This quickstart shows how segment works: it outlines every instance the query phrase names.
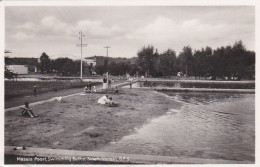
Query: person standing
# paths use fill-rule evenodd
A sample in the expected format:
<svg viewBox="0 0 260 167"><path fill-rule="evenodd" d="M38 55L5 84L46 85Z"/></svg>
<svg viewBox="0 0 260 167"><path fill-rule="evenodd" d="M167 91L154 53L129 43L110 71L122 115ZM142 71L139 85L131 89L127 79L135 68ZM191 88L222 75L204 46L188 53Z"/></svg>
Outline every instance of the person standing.
<svg viewBox="0 0 260 167"><path fill-rule="evenodd" d="M132 89L132 84L133 78L129 78L129 83L130 81L129 86L130 84L130 89Z"/></svg>
<svg viewBox="0 0 260 167"><path fill-rule="evenodd" d="M33 85L33 91L35 98L37 95L37 87L35 83Z"/></svg>
<svg viewBox="0 0 260 167"><path fill-rule="evenodd" d="M107 87L107 78L108 77L104 76L103 81L103 89L106 89Z"/></svg>
<svg viewBox="0 0 260 167"><path fill-rule="evenodd" d="M130 89L132 89L132 81L130 81Z"/></svg>
<svg viewBox="0 0 260 167"><path fill-rule="evenodd" d="M111 89L111 86L112 82L110 78L108 81L108 88Z"/></svg>

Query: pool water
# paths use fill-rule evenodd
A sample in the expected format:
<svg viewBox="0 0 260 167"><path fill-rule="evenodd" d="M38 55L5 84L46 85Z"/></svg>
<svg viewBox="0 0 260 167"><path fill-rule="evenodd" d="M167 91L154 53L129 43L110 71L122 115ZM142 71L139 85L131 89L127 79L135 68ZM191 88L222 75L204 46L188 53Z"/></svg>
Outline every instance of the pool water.
<svg viewBox="0 0 260 167"><path fill-rule="evenodd" d="M198 83L194 82L187 83L183 82L148 82L150 81L142 83L141 82L141 86L148 87L166 87L183 88L208 88L225 89L255 89L255 83L245 83L247 84L241 83L223 83L215 82L217 83L211 82L213 83L203 82Z"/></svg>
<svg viewBox="0 0 260 167"><path fill-rule="evenodd" d="M119 141L117 143L106 146L102 151L107 151L123 153L144 154L154 155L173 156L192 158L223 159L230 160L249 161L254 162L255 158L255 96L252 94L237 94L215 93L166 93L168 97L184 103L183 107L177 110L175 109L167 111L165 114L152 120L147 124L137 130L136 133L124 137Z"/></svg>

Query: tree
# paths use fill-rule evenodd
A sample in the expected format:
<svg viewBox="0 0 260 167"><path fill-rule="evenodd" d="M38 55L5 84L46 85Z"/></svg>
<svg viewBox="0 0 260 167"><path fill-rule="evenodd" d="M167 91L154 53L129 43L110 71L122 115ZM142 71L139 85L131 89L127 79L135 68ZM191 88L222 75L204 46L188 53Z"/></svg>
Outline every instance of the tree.
<svg viewBox="0 0 260 167"><path fill-rule="evenodd" d="M138 65L141 69L141 73L145 73L146 76L149 76L154 74L155 70L155 64L157 57L158 59L158 54L154 53L154 47L149 45L146 48L145 45L142 49L138 51L137 56L138 54L138 59L137 61Z"/></svg>
<svg viewBox="0 0 260 167"><path fill-rule="evenodd" d="M52 71L51 68L51 61L48 55L44 52L43 52L40 58L40 68L42 73L50 73Z"/></svg>
<svg viewBox="0 0 260 167"><path fill-rule="evenodd" d="M174 50L170 49L168 49L159 56L159 61L158 65L160 73L160 76L170 76L177 72L177 68L176 67L177 63L176 59L177 61L176 52Z"/></svg>
<svg viewBox="0 0 260 167"><path fill-rule="evenodd" d="M212 48L211 48L207 46L205 49L203 48L200 50L195 50L193 57L193 61L192 68L196 79L197 76L201 77L202 76L206 76L211 70L212 72L212 66L210 65L210 61L209 61L212 54Z"/></svg>
<svg viewBox="0 0 260 167"><path fill-rule="evenodd" d="M190 75L191 73L192 75L192 63L193 57L192 50L190 46L185 46L182 50L182 52L180 52L178 57L180 69L186 73L186 76Z"/></svg>
<svg viewBox="0 0 260 167"><path fill-rule="evenodd" d="M13 79L18 77L17 73L14 73L13 71L9 69L5 66L4 77L8 79Z"/></svg>
<svg viewBox="0 0 260 167"><path fill-rule="evenodd" d="M109 64L109 70L111 74L116 75L122 75L126 74L127 71L128 73L131 72L132 66L131 64L130 66L130 62L123 62L117 63L113 61Z"/></svg>
<svg viewBox="0 0 260 167"><path fill-rule="evenodd" d="M211 74L221 78L226 78L230 79L235 76L241 78L242 76L245 78L252 78L253 75L254 77L255 54L256 53L247 50L242 41L237 41L239 42L235 42L233 46L229 46L223 47L223 46L214 50L212 55L210 58L209 66L211 66L210 74L211 72Z"/></svg>
<svg viewBox="0 0 260 167"><path fill-rule="evenodd" d="M80 61L73 61L72 59L66 58L57 58L59 59L55 59L53 63L54 63L54 67L53 65L55 71L59 74L64 75L72 75L79 74L80 70Z"/></svg>

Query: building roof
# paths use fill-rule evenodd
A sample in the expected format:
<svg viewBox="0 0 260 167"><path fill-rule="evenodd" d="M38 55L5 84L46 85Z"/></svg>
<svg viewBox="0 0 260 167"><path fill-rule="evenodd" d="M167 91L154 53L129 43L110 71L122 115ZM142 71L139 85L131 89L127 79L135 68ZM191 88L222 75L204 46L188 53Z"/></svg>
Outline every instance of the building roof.
<svg viewBox="0 0 260 167"><path fill-rule="evenodd" d="M5 64L8 65L32 65L36 66L38 63L38 58L21 58L13 57L15 58L5 57Z"/></svg>

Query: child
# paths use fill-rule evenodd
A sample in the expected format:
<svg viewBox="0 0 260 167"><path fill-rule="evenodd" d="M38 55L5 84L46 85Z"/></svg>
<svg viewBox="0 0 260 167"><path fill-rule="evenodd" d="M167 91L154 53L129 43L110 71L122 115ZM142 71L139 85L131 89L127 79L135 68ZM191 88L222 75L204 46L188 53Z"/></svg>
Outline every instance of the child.
<svg viewBox="0 0 260 167"><path fill-rule="evenodd" d="M29 102L25 102L24 104L26 105L23 107L21 107L22 111L22 115L26 116L30 116L31 118L36 117L38 117L38 115L34 114L34 113L30 107L29 106Z"/></svg>

